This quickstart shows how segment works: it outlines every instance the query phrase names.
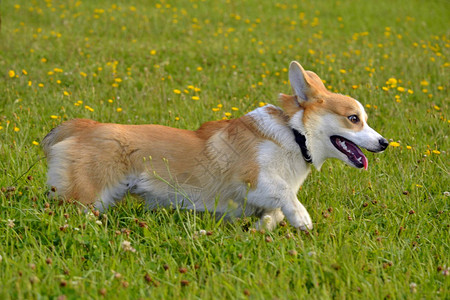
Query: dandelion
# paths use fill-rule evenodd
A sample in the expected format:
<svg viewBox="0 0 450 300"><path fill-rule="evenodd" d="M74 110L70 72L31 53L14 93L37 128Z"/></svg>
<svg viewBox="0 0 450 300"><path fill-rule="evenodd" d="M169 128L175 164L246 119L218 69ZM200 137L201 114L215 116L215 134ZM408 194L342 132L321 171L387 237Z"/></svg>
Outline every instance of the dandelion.
<svg viewBox="0 0 450 300"><path fill-rule="evenodd" d="M232 114L229 112L225 112L225 116L228 117L230 117Z"/></svg>
<svg viewBox="0 0 450 300"><path fill-rule="evenodd" d="M421 86L428 86L429 84L430 83L426 80L422 80L420 83Z"/></svg>
<svg viewBox="0 0 450 300"><path fill-rule="evenodd" d="M21 131L20 130L20 128L16 127L14 127L14 131L17 132Z"/></svg>
<svg viewBox="0 0 450 300"><path fill-rule="evenodd" d="M405 88L403 87L399 87L396 89L400 92L404 92L405 90Z"/></svg>
<svg viewBox="0 0 450 300"><path fill-rule="evenodd" d="M39 144L39 142L35 141L32 142L33 145L38 146Z"/></svg>
<svg viewBox="0 0 450 300"><path fill-rule="evenodd" d="M399 147L400 145L400 143L396 142L390 142L389 145L393 147Z"/></svg>
<svg viewBox="0 0 450 300"><path fill-rule="evenodd" d="M24 75L28 75L27 71L24 69L22 69L22 74Z"/></svg>
<svg viewBox="0 0 450 300"><path fill-rule="evenodd" d="M150 53L152 55L156 55L157 51L155 50L151 50Z"/></svg>
<svg viewBox="0 0 450 300"><path fill-rule="evenodd" d="M84 72L80 72L80 74L81 76L85 77L88 75Z"/></svg>
<svg viewBox="0 0 450 300"><path fill-rule="evenodd" d="M119 83L123 81L122 80L121 78L115 78L114 81Z"/></svg>
<svg viewBox="0 0 450 300"><path fill-rule="evenodd" d="M119 107L115 110L118 112L122 112L122 108Z"/></svg>
<svg viewBox="0 0 450 300"><path fill-rule="evenodd" d="M194 100L198 100L201 99L197 96L192 96L191 99Z"/></svg>
<svg viewBox="0 0 450 300"><path fill-rule="evenodd" d="M179 117L175 117L175 121L179 121L181 119Z"/></svg>
<svg viewBox="0 0 450 300"><path fill-rule="evenodd" d="M175 89L172 91L176 94L181 94L181 91L179 89Z"/></svg>
<svg viewBox="0 0 450 300"><path fill-rule="evenodd" d="M41 61L41 62L46 63L47 61L47 59L46 58L42 58Z"/></svg>
<svg viewBox="0 0 450 300"><path fill-rule="evenodd" d="M49 116L53 119L58 119L58 116L54 115Z"/></svg>
<svg viewBox="0 0 450 300"><path fill-rule="evenodd" d="M95 111L94 110L94 109L87 105L86 104L85 109L86 109L90 111L91 112Z"/></svg>
<svg viewBox="0 0 450 300"><path fill-rule="evenodd" d="M123 241L121 245L123 250L126 252L129 251L134 253L135 251L136 253L136 249L132 247L130 242L128 241Z"/></svg>
<svg viewBox="0 0 450 300"><path fill-rule="evenodd" d="M220 111L220 108L212 108L212 111L216 112Z"/></svg>
<svg viewBox="0 0 450 300"><path fill-rule="evenodd" d="M340 69L339 72L343 74L345 74L347 71L344 69Z"/></svg>
<svg viewBox="0 0 450 300"><path fill-rule="evenodd" d="M28 86L31 86L32 85L32 81L28 81Z"/></svg>
<svg viewBox="0 0 450 300"><path fill-rule="evenodd" d="M63 91L64 96L69 96L70 95L69 92L65 91Z"/></svg>
<svg viewBox="0 0 450 300"><path fill-rule="evenodd" d="M267 104L263 102L259 102L258 105L260 107L262 107L266 105Z"/></svg>
<svg viewBox="0 0 450 300"><path fill-rule="evenodd" d="M240 110L236 107L232 107L231 110L236 111Z"/></svg>
<svg viewBox="0 0 450 300"><path fill-rule="evenodd" d="M9 72L9 76L10 78L14 78L15 76L16 75L14 70L10 70Z"/></svg>
<svg viewBox="0 0 450 300"><path fill-rule="evenodd" d="M200 92L202 90L200 88L196 87L194 87L194 91L196 92Z"/></svg>
<svg viewBox="0 0 450 300"><path fill-rule="evenodd" d="M405 147L409 150L413 149L412 148L412 147L408 145L408 146Z"/></svg>
<svg viewBox="0 0 450 300"><path fill-rule="evenodd" d="M432 153L439 155L441 152L437 150L432 150Z"/></svg>
<svg viewBox="0 0 450 300"><path fill-rule="evenodd" d="M194 88L194 86L192 85L188 85L187 88L193 90Z"/></svg>
<svg viewBox="0 0 450 300"><path fill-rule="evenodd" d="M202 71L203 69L203 68L199 66L198 68L197 66L197 71Z"/></svg>
<svg viewBox="0 0 450 300"><path fill-rule="evenodd" d="M440 107L436 105L435 104L433 108L438 111L440 110Z"/></svg>

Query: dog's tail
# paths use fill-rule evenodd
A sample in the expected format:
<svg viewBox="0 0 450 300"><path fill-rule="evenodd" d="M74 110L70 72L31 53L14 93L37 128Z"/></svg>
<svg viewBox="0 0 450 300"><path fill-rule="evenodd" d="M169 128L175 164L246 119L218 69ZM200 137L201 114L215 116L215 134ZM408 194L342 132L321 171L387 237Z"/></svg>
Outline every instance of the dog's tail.
<svg viewBox="0 0 450 300"><path fill-rule="evenodd" d="M48 157L51 151L52 146L70 137L74 136L79 133L88 128L98 123L96 121L84 119L74 119L65 122L54 128L45 136L41 143L46 157Z"/></svg>

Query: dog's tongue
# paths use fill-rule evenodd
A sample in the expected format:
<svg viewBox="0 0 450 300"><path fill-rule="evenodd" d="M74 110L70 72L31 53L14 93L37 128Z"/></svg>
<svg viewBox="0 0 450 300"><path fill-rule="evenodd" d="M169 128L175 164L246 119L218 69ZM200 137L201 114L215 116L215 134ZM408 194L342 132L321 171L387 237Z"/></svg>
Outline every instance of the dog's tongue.
<svg viewBox="0 0 450 300"><path fill-rule="evenodd" d="M353 162L355 166L360 168L364 167L365 170L369 169L368 168L368 160L367 158L359 148L358 146L346 139L339 137L337 138L336 139L336 143L340 151L347 155L348 158Z"/></svg>

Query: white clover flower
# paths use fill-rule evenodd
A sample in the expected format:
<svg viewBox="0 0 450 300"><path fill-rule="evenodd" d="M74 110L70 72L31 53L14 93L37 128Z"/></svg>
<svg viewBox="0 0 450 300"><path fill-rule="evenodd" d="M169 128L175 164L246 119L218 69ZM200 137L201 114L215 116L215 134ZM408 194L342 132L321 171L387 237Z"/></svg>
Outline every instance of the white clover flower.
<svg viewBox="0 0 450 300"><path fill-rule="evenodd" d="M102 225L102 221L100 220L96 220L95 223L99 225Z"/></svg>
<svg viewBox="0 0 450 300"><path fill-rule="evenodd" d="M199 231L199 234L202 235L206 235L206 230L203 230L203 229Z"/></svg>
<svg viewBox="0 0 450 300"><path fill-rule="evenodd" d="M123 250L127 252L127 251L134 252L132 253L136 252L136 249L132 247L130 242L125 240L126 241L123 241L121 245Z"/></svg>

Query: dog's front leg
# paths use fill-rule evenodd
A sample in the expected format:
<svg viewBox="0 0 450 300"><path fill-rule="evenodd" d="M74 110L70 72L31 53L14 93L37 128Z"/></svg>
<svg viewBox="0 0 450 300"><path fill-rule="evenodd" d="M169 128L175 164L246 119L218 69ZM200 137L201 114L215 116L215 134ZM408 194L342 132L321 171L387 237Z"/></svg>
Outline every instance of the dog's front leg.
<svg viewBox="0 0 450 300"><path fill-rule="evenodd" d="M305 207L301 204L294 193L293 193L285 199L285 202L281 209L284 214L289 222L290 222L292 226L298 228L302 230L312 229L313 227L311 218Z"/></svg>
<svg viewBox="0 0 450 300"><path fill-rule="evenodd" d="M262 220L260 220L259 225L260 227L264 222L265 215L269 215L271 217L280 217L284 214L291 225L302 230L312 229L312 221L306 209L298 200L295 194L284 181L279 180L276 182L262 182L257 189L249 192L248 197L248 203L256 207L264 208L266 211L262 216ZM280 214L275 214L277 209L281 210ZM272 226L274 227L278 222L277 222Z"/></svg>
<svg viewBox="0 0 450 300"><path fill-rule="evenodd" d="M284 218L285 217L281 210L282 209L277 208L277 209L270 210L266 210L262 215L259 221L255 224L256 229L266 229L270 231L274 229Z"/></svg>

